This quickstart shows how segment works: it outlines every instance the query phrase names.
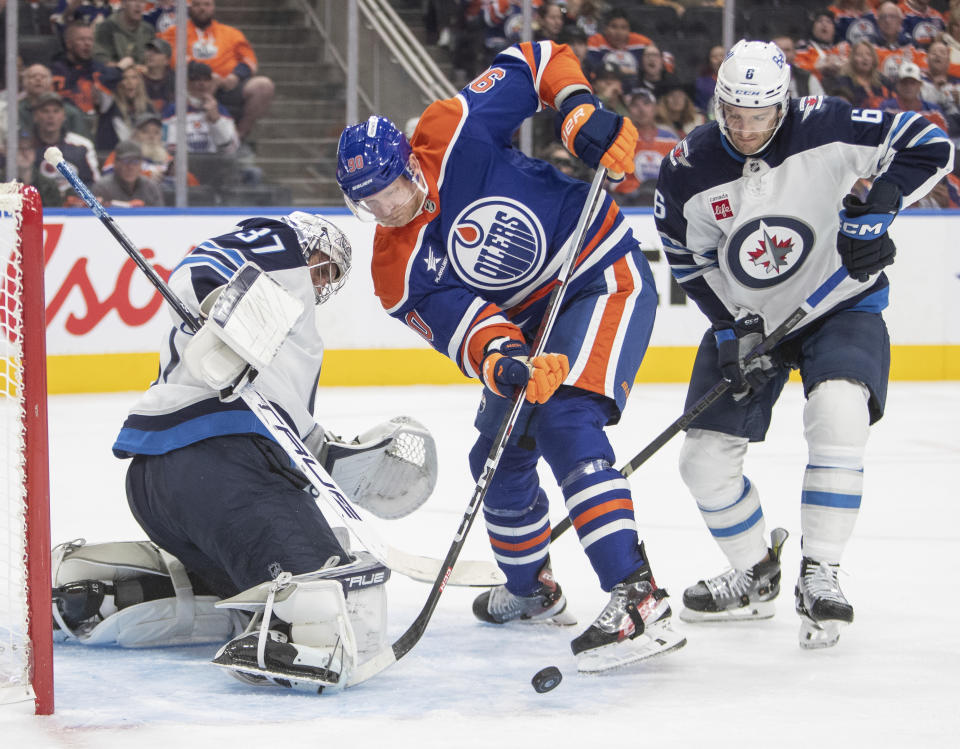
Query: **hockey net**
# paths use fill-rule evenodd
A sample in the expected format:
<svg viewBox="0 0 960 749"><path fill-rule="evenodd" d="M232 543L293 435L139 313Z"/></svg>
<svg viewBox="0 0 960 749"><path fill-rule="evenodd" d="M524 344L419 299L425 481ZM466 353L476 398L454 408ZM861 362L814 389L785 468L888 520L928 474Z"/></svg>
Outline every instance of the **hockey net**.
<svg viewBox="0 0 960 749"><path fill-rule="evenodd" d="M0 479L3 485L3 503L0 509L0 704L33 701L36 713L47 714L53 711L49 505L47 450L45 333L43 279L42 210L37 190L15 183L0 183L0 255L4 263L0 296L0 414L4 423L0 435Z"/></svg>

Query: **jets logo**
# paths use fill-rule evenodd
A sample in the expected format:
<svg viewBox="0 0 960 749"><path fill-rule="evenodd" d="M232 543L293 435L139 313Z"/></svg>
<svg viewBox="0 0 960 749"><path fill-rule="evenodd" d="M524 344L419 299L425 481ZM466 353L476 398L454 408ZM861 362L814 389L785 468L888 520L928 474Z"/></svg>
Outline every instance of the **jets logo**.
<svg viewBox="0 0 960 749"><path fill-rule="evenodd" d="M752 220L738 228L732 235L728 243L726 261L733 276L742 284L751 288L764 288L778 284L793 275L801 266L809 254L814 244L814 232L806 223L791 217L773 216Z"/></svg>
<svg viewBox="0 0 960 749"><path fill-rule="evenodd" d="M453 267L461 278L477 288L496 290L515 287L527 282L537 275L545 262L546 246L544 231L537 217L521 203L505 197L490 197L477 200L465 207L455 219L447 237L448 256Z"/></svg>

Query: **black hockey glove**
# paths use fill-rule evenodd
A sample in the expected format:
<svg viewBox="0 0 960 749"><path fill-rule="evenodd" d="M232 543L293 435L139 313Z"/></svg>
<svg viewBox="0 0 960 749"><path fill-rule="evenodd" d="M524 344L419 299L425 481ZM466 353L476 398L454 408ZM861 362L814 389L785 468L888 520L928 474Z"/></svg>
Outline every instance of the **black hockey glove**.
<svg viewBox="0 0 960 749"><path fill-rule="evenodd" d="M850 277L862 282L867 281L871 275L893 263L896 251L895 244L886 232L898 212L902 202L900 189L889 181L878 179L868 194L866 203L850 193L843 200L843 208L840 212L840 230L837 237L837 249Z"/></svg>
<svg viewBox="0 0 960 749"><path fill-rule="evenodd" d="M748 397L762 388L775 372L776 366L769 354L754 358L747 362L743 360L763 339L763 319L758 315L751 315L735 322L719 321L713 325L718 354L718 363L723 379L730 383L734 399L738 401Z"/></svg>

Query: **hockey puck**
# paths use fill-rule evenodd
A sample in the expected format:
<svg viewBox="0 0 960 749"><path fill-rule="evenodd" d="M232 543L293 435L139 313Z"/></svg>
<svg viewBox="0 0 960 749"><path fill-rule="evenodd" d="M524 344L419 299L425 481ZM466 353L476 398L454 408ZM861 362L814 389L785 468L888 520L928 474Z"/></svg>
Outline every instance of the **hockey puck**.
<svg viewBox="0 0 960 749"><path fill-rule="evenodd" d="M531 680L534 689L539 693L544 693L550 691L560 684L562 680L562 675L559 669L554 666L548 666L536 673Z"/></svg>

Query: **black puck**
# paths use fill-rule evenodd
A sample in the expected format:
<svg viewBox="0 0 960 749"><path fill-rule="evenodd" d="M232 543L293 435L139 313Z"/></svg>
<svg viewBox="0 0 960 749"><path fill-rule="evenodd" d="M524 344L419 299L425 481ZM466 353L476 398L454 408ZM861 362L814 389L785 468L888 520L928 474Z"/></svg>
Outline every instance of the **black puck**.
<svg viewBox="0 0 960 749"><path fill-rule="evenodd" d="M562 680L562 675L559 669L554 666L548 666L536 673L532 678L531 682L535 690L539 693L543 693L551 690L558 686Z"/></svg>

